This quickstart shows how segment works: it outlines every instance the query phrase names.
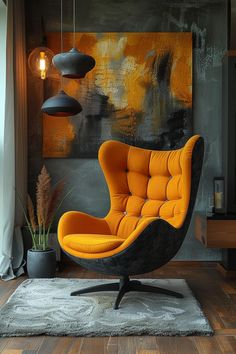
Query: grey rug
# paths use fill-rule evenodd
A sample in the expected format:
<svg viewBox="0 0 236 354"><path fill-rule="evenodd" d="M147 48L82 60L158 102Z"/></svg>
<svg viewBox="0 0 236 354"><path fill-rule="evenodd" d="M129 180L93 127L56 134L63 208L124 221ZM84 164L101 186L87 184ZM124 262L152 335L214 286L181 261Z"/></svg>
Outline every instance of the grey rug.
<svg viewBox="0 0 236 354"><path fill-rule="evenodd" d="M149 279L142 280L144 284L155 285L185 294L183 299L178 299L164 295L133 292L127 293L123 299L118 310L113 310L113 306L117 292L95 293L74 297L70 297L70 292L85 287L113 281L109 280L89 280L56 278L54 279L34 279L24 281L16 290L5 305L0 309L0 336L27 336L44 334L56 336L112 336L145 335L177 336L192 335L212 335L213 331L185 281L181 279L167 279L163 280Z"/></svg>

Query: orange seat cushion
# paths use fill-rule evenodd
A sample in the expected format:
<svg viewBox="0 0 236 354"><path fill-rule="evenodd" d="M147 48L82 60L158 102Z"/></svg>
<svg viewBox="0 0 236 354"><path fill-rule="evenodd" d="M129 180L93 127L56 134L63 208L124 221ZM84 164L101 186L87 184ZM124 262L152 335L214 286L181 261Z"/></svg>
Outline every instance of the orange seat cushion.
<svg viewBox="0 0 236 354"><path fill-rule="evenodd" d="M125 240L115 235L90 234L70 234L72 235L68 235L63 238L63 243L70 248L77 251L87 253L97 253L109 251L114 249L121 245Z"/></svg>

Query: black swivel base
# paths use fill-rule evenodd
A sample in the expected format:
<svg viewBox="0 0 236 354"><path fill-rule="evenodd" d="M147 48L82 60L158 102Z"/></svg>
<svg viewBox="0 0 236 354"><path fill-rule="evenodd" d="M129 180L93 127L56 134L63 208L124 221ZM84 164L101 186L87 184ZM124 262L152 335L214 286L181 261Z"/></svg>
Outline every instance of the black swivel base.
<svg viewBox="0 0 236 354"><path fill-rule="evenodd" d="M118 294L115 302L114 307L115 310L119 308L119 305L125 293L132 291L145 292L147 292L159 294L164 294L168 296L172 296L178 298L183 298L183 294L179 293L158 287L147 285L142 284L140 281L136 280L130 280L128 276L127 277L123 277L120 279L120 283L111 283L99 285L82 289L71 293L71 296L74 296L88 293L106 291L118 291Z"/></svg>

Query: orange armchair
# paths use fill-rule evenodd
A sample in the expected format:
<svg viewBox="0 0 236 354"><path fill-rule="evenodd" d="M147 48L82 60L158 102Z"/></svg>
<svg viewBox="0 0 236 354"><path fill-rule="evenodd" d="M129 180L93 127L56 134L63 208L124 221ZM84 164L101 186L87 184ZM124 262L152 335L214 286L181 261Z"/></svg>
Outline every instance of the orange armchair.
<svg viewBox="0 0 236 354"><path fill-rule="evenodd" d="M98 218L76 211L67 212L61 217L58 227L58 239L63 251L76 262L85 267L105 274L116 275L120 277L120 283L112 283L84 289L72 293L71 295L77 295L97 291L119 291L114 307L116 310L125 293L132 290L159 293L164 293L171 296L183 297L182 295L169 290L145 285L136 280L130 280L129 276L142 274L154 270L168 262L177 253L186 235L191 218L201 172L204 148L203 140L200 136L196 135L189 139L183 148L175 150L163 151L148 150L135 147L116 141L108 141L102 144L99 151L99 161L104 173L109 188L110 198L110 210L107 216L103 218Z"/></svg>

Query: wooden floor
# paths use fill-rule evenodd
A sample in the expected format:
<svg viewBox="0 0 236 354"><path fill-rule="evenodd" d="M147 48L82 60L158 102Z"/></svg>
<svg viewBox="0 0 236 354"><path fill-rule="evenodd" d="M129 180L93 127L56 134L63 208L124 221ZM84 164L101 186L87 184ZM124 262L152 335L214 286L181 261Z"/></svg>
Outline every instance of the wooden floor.
<svg viewBox="0 0 236 354"><path fill-rule="evenodd" d="M147 274L146 277L152 278L182 278L186 279L193 292L200 303L205 314L208 318L215 331L214 337L155 337L149 336L133 337L106 337L102 338L50 337L43 336L35 337L5 338L0 339L0 353L5 354L31 354L35 353L46 354L156 354L231 354L236 353L236 280L227 280L217 271L215 263L192 262L170 262L168 265L152 273ZM99 275L85 270L75 265L71 266L67 265L57 276L64 277L93 278L102 277ZM15 280L7 282L0 281L0 304L4 303L16 288L27 277L21 277Z"/></svg>

